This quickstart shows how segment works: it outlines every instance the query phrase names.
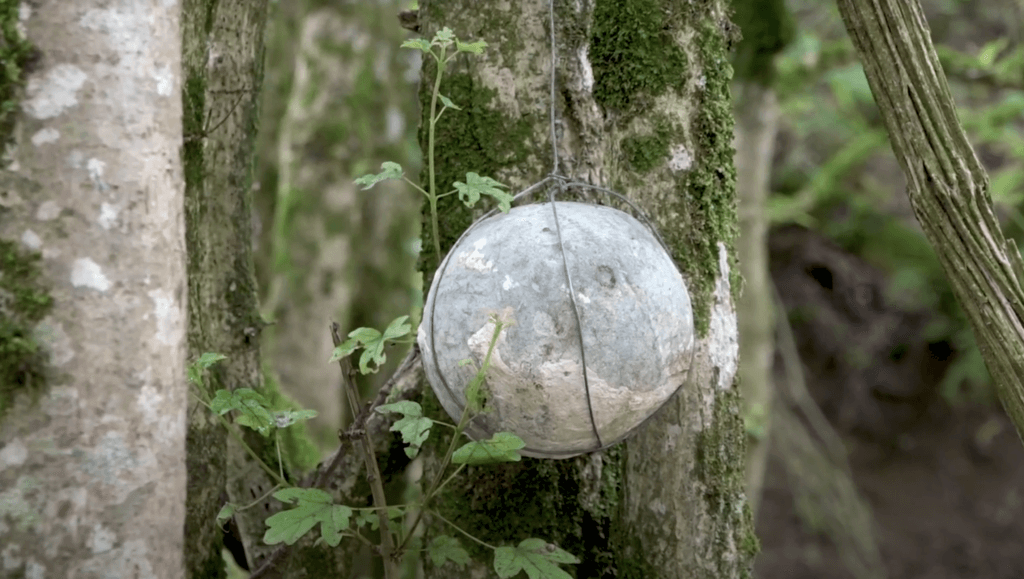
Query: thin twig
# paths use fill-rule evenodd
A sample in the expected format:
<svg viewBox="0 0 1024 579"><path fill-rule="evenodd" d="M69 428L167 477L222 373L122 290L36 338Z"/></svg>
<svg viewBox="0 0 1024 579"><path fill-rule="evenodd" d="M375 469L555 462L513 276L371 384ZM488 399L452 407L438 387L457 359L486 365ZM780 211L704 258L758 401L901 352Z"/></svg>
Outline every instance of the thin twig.
<svg viewBox="0 0 1024 579"><path fill-rule="evenodd" d="M391 533L387 510L387 501L370 430L363 428L361 439L364 461L375 507L377 507L381 544L381 553L384 564L384 574L386 579L395 579L397 572L394 556L395 552L394 538ZM352 379L353 371L350 358L346 356L337 360L341 371L343 385L353 415L356 416L356 409L361 406L356 385ZM335 349L342 344L339 324L334 321L331 325L331 334ZM365 418L361 409L358 417ZM365 416L370 414L366 411Z"/></svg>

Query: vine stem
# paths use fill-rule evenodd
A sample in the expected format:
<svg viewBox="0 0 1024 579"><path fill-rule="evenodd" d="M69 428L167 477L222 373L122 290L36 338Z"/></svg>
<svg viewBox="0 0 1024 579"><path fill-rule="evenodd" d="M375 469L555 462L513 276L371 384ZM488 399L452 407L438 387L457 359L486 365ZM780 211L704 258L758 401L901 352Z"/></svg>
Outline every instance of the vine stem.
<svg viewBox="0 0 1024 579"><path fill-rule="evenodd" d="M374 505L377 509L381 544L380 549L384 567L385 579L398 579L400 572L395 558L396 552L394 538L391 533L385 491L374 448L373 440L369 428L363 428L360 437L361 449L367 472L367 479L371 489ZM344 389L355 423L362 408L359 398L357 388L351 377L352 369L350 358L346 356L338 360ZM336 322L331 328L332 339L336 348L342 343Z"/></svg>
<svg viewBox="0 0 1024 579"><path fill-rule="evenodd" d="M398 548L401 549L405 547L408 541L412 537L421 521L423 512L428 506L441 487L447 484L465 465L461 465L452 476L443 480L444 472L450 464L457 445L464 431L471 419L471 407L479 405L479 389L474 389L472 384L479 384L485 379L493 352L501 332L507 326L502 321L494 318L495 328L484 361L467 390L467 400L454 434L448 446L439 468L424 496L423 507L417 512L408 532ZM471 401L475 396L476 400Z"/></svg>
<svg viewBox="0 0 1024 579"><path fill-rule="evenodd" d="M430 202L431 213L432 235L435 251L439 264L442 259L439 238L439 228L437 204L438 200L436 185L435 160L434 155L435 143L436 107L442 78L446 63L445 56L445 49L442 45L440 49L440 56L434 56L437 63L437 72L432 93L428 137L428 159L429 189L428 198ZM435 54L431 51L431 55Z"/></svg>

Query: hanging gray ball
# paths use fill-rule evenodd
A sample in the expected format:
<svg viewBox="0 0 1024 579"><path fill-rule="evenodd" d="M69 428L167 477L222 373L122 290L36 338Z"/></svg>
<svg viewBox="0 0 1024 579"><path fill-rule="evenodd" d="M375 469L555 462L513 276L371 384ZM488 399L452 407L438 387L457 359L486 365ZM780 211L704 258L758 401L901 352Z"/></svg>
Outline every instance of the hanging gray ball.
<svg viewBox="0 0 1024 579"><path fill-rule="evenodd" d="M571 202L556 202L564 259L550 203L521 206L476 223L450 251L432 281L417 337L427 378L446 412L457 421L465 405L464 389L483 362L494 331L493 314L514 324L503 331L494 349L486 384L486 410L474 419L467 431L476 440L500 431L511 431L526 441L525 456L563 458L601 449L623 439L653 414L686 382L694 347L694 331L690 299L679 271L651 231L631 216L614 208ZM580 322L569 294L566 265Z"/></svg>

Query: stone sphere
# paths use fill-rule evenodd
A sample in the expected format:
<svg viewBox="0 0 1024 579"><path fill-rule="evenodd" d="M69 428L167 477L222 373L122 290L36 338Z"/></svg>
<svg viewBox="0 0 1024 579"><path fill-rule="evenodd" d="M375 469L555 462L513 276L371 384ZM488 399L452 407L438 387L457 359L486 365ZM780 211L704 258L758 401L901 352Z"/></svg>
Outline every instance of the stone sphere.
<svg viewBox="0 0 1024 579"><path fill-rule="evenodd" d="M628 214L610 207L571 202L555 202L565 255L560 250L551 203L524 205L476 223L450 251L432 281L418 334L426 376L447 413L457 421L466 405L464 390L482 365L494 332L493 315L512 323L497 340L486 379L486 410L474 418L466 432L476 440L500 431L512 431L525 441L524 456L564 458L601 449L620 441L652 415L686 382L695 343L691 303L682 276L651 230ZM567 269L579 314L579 324L570 296Z"/></svg>

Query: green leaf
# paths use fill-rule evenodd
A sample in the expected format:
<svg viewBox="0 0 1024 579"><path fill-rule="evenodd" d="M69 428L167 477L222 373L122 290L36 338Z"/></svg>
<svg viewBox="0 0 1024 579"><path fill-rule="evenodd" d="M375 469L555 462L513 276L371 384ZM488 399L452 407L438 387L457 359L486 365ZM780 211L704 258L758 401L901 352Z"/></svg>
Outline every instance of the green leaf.
<svg viewBox="0 0 1024 579"><path fill-rule="evenodd" d="M1009 38L1003 37L989 43L982 47L978 55L978 62L981 68L986 69L991 67L995 62L997 57L1005 48L1009 42Z"/></svg>
<svg viewBox="0 0 1024 579"><path fill-rule="evenodd" d="M303 409L304 410L286 410L274 412L273 415L274 421L277 428L285 428L297 422L313 418L319 414L316 411Z"/></svg>
<svg viewBox="0 0 1024 579"><path fill-rule="evenodd" d="M438 97L442 102L445 107L450 108L456 110L461 110L461 108L453 103L449 98L443 95L439 94L438 93Z"/></svg>
<svg viewBox="0 0 1024 579"><path fill-rule="evenodd" d="M493 435L491 439L486 440L469 442L455 451L452 456L452 464L466 464L470 466L503 462L516 462L522 460L518 450L525 447L525 442L516 435L508 432L498 432Z"/></svg>
<svg viewBox="0 0 1024 579"><path fill-rule="evenodd" d="M331 361L335 361L351 354L360 347L364 347L364 351L360 358L359 365L361 374L375 373L386 360L386 356L383 351L387 342L395 340L409 334L413 328L407 323L408 315L394 319L383 334L376 329L363 327L352 331L345 342L335 348L332 354ZM369 367L371 362L375 364L374 369Z"/></svg>
<svg viewBox="0 0 1024 579"><path fill-rule="evenodd" d="M402 48L407 48L419 50L425 53L430 52L431 48L430 42L422 38L417 38L404 41L401 45Z"/></svg>
<svg viewBox="0 0 1024 579"><path fill-rule="evenodd" d="M258 431L264 435L268 435L271 427L275 424L274 418L268 408L269 404L263 395L249 388L240 388L233 391L229 391L224 389L218 390L210 404L211 410L222 415L232 410L240 411L240 415L236 418L235 422Z"/></svg>
<svg viewBox="0 0 1024 579"><path fill-rule="evenodd" d="M382 172L377 174L372 174L363 176L355 180L356 184L364 185L363 190L369 189L381 181L393 179L401 179L404 174L402 168L399 164L388 161L381 164Z"/></svg>
<svg viewBox="0 0 1024 579"><path fill-rule="evenodd" d="M355 524L359 526L369 525L372 531L378 529L379 525L379 518L375 510L371 509L363 509L358 511L354 520ZM404 515L404 511L398 507L388 507L387 512L389 520L393 520L399 518Z"/></svg>
<svg viewBox="0 0 1024 579"><path fill-rule="evenodd" d="M536 538L524 539L516 548L505 546L495 549L494 569L502 579L513 577L521 571L525 571L530 579L571 579L570 575L558 567L558 564L575 564L580 562L576 557L552 544Z"/></svg>
<svg viewBox="0 0 1024 579"><path fill-rule="evenodd" d="M232 403L233 401L233 397L231 391L225 389L221 389L216 391L215 395L210 404L212 411L222 415L233 409Z"/></svg>
<svg viewBox="0 0 1024 579"><path fill-rule="evenodd" d="M218 513L216 517L217 522L219 526L222 526L226 521L232 517L237 508L234 504L230 503L226 503Z"/></svg>
<svg viewBox="0 0 1024 579"><path fill-rule="evenodd" d="M455 41L455 36L452 30L448 27L445 27L436 33L433 39L433 43L442 46L447 46L451 44Z"/></svg>
<svg viewBox="0 0 1024 579"><path fill-rule="evenodd" d="M430 429L434 423L432 419L423 416L422 409L418 403L411 401L406 400L388 404L377 406L376 411L381 414L390 413L398 413L404 416L393 424L390 430L396 432L401 432L403 441L410 446L404 449L409 458L415 458L424 442L428 438Z"/></svg>
<svg viewBox="0 0 1024 579"><path fill-rule="evenodd" d="M440 566L447 561L451 561L463 568L469 561L469 555L456 538L445 535L441 535L434 538L428 546L428 552L432 561L435 566Z"/></svg>
<svg viewBox="0 0 1024 579"><path fill-rule="evenodd" d="M270 517L266 521L268 528L264 536L264 542L269 545L283 542L289 545L293 544L318 523L321 523L321 536L326 543L333 547L339 544L342 532L348 528L353 509L344 505L333 504L331 495L322 490L313 488L289 488L274 493L274 497L283 502L297 502L297 507L280 512Z"/></svg>
<svg viewBox="0 0 1024 579"><path fill-rule="evenodd" d="M481 195L487 195L497 200L502 211L507 213L510 209L510 204L513 196L502 190L506 186L489 177L482 177L476 173L468 172L466 176L466 182L455 182L454 185L459 194L459 198L465 203L467 207L471 207L479 201Z"/></svg>
<svg viewBox="0 0 1024 579"><path fill-rule="evenodd" d="M188 376L188 380L192 383L198 385L202 383L202 373L214 364L222 360L228 359L225 356L220 354L207 352L202 354L199 358L189 365L187 370Z"/></svg>
<svg viewBox="0 0 1024 579"><path fill-rule="evenodd" d="M465 43L456 39L456 48L458 52L465 52L475 54L481 54L484 48L488 46L486 42L482 40L470 43Z"/></svg>
<svg viewBox="0 0 1024 579"><path fill-rule="evenodd" d="M321 535L325 542L331 547L335 547L340 543L342 536L342 532L348 529L352 513L352 509L344 505L333 504L330 509L328 515L321 519Z"/></svg>

